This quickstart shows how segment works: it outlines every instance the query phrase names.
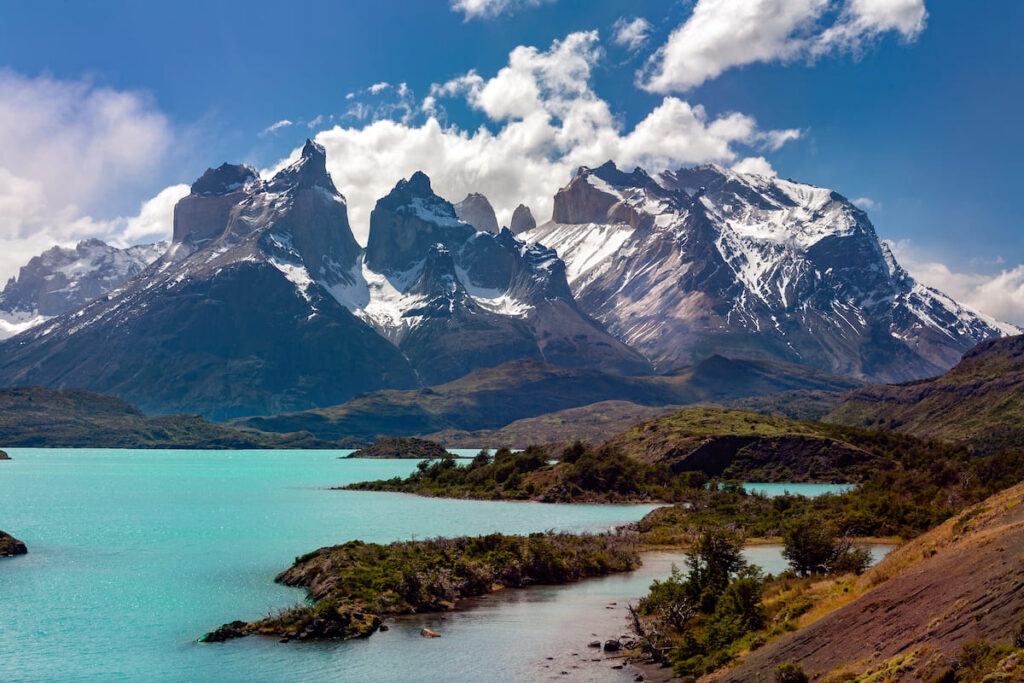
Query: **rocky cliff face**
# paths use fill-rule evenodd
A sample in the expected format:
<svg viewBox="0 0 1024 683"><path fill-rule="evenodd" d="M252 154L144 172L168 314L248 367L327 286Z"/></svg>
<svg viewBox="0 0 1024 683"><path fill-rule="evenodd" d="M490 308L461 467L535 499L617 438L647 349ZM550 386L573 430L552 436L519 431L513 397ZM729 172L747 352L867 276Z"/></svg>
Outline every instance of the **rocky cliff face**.
<svg viewBox="0 0 1024 683"><path fill-rule="evenodd" d="M610 163L595 169L583 168L555 197L553 221L524 234L524 239L554 248L566 264L569 283L582 309L605 324L616 337L641 352L663 371L687 365L718 352L735 357L775 359L807 364L838 374L883 381L897 381L937 374L954 364L965 350L986 338L1015 332L1014 328L961 306L941 293L917 283L896 262L885 243L878 238L866 214L836 192L794 182L734 172L711 165L650 176L641 169L625 174Z"/></svg>
<svg viewBox="0 0 1024 683"><path fill-rule="evenodd" d="M509 228L514 235L518 235L525 232L532 230L537 227L536 221L529 207L519 204L514 211L511 220Z"/></svg>
<svg viewBox="0 0 1024 683"><path fill-rule="evenodd" d="M477 193L470 193L460 202L454 205L455 214L459 219L471 225L478 230L498 233L499 227L494 210L489 201L484 195Z"/></svg>
<svg viewBox="0 0 1024 683"><path fill-rule="evenodd" d="M52 317L77 308L94 298L105 294L138 273L162 254L168 246L167 242L134 246L122 249L108 245L96 238L80 242L74 249L54 247L33 258L21 268L17 277L10 279L0 296L0 339L11 336L43 322Z"/></svg>

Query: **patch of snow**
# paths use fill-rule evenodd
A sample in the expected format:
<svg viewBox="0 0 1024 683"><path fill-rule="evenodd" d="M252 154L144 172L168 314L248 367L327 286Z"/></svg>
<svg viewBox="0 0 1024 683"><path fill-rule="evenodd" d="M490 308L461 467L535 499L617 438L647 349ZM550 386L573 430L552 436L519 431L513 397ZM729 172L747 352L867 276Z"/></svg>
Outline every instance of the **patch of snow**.
<svg viewBox="0 0 1024 683"><path fill-rule="evenodd" d="M0 339L6 339L18 334L43 323L50 319L49 317L40 315L34 311L32 312L24 312L17 311L13 312L0 312Z"/></svg>
<svg viewBox="0 0 1024 683"><path fill-rule="evenodd" d="M281 261L275 258L269 258L269 262L283 274L291 282L295 285L298 292L307 302L311 301L311 297L308 291L309 287L313 284L313 280L304 266Z"/></svg>

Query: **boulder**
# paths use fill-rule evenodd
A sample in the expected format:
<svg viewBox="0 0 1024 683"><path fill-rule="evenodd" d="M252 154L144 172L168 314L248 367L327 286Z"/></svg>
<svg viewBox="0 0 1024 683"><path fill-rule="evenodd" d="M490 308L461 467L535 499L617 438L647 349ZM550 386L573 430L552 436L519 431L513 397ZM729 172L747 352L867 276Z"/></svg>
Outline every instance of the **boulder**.
<svg viewBox="0 0 1024 683"><path fill-rule="evenodd" d="M429 638L436 638L441 637L441 634L431 629L427 628L422 628L420 632L421 636Z"/></svg>
<svg viewBox="0 0 1024 683"><path fill-rule="evenodd" d="M6 557L23 554L27 554L27 547L23 542L9 535L4 532L0 531L0 557Z"/></svg>
<svg viewBox="0 0 1024 683"><path fill-rule="evenodd" d="M621 645L619 641L615 639L609 639L604 642L603 649L606 652L617 652L621 650Z"/></svg>
<svg viewBox="0 0 1024 683"><path fill-rule="evenodd" d="M9 455L6 451L0 450L0 460L9 460L11 459Z"/></svg>

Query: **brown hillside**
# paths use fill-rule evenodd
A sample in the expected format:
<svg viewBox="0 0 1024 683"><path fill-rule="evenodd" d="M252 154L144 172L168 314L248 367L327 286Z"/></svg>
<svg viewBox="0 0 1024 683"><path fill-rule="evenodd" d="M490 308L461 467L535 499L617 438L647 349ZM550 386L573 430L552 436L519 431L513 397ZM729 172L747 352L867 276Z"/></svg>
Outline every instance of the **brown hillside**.
<svg viewBox="0 0 1024 683"><path fill-rule="evenodd" d="M812 679L830 680L825 674L882 672L885 681L930 679L949 668L953 657L968 642L981 638L994 644L1011 643L1024 614L1024 486L1019 484L990 498L890 554L884 561L860 578L854 591L867 590L858 598L797 631L784 636L749 654L740 665L721 676L724 681L772 681L775 665L788 661L798 662Z"/></svg>

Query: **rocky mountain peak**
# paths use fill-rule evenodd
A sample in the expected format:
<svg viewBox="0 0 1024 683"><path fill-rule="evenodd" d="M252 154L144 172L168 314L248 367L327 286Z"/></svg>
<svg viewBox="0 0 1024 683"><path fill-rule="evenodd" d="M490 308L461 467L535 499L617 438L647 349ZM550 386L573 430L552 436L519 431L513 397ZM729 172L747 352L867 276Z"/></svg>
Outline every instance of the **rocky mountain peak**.
<svg viewBox="0 0 1024 683"><path fill-rule="evenodd" d="M92 238L80 242L73 248L53 247L34 257L20 269L18 277L10 279L0 296L0 338L4 338L40 323L51 317L73 310L114 289L144 269L166 250L167 242L148 245L139 245L121 249Z"/></svg>
<svg viewBox="0 0 1024 683"><path fill-rule="evenodd" d="M249 165L225 163L215 169L210 167L191 185L191 194L199 196L220 196L246 189L259 182L259 173Z"/></svg>
<svg viewBox="0 0 1024 683"><path fill-rule="evenodd" d="M509 228L513 234L517 235L534 229L537 225L536 221L529 207L522 204L519 204L514 211L512 217Z"/></svg>
<svg viewBox="0 0 1024 683"><path fill-rule="evenodd" d="M456 299L458 294L464 293L464 289L459 282L455 268L455 263L451 253L443 244L437 243L429 248L425 257L424 263L417 280L407 292L409 294L425 296L430 300L442 299L451 301Z"/></svg>
<svg viewBox="0 0 1024 683"><path fill-rule="evenodd" d="M432 245L440 243L450 248L460 245L476 232L476 228L458 219L453 205L433 192L429 178L418 170L408 179L400 180L388 195L378 201L370 216L370 227L366 251L366 263L377 272L391 272L406 271L421 260Z"/></svg>
<svg viewBox="0 0 1024 683"><path fill-rule="evenodd" d="M497 233L499 228L494 210L486 196L478 193L469 193L462 201L454 205L454 209L458 218L479 230Z"/></svg>
<svg viewBox="0 0 1024 683"><path fill-rule="evenodd" d="M308 138L304 145L298 160L280 171L268 182L268 190L272 192L280 192L295 188L299 189L320 188L335 196L343 198L335 186L326 168L326 152L324 147Z"/></svg>

